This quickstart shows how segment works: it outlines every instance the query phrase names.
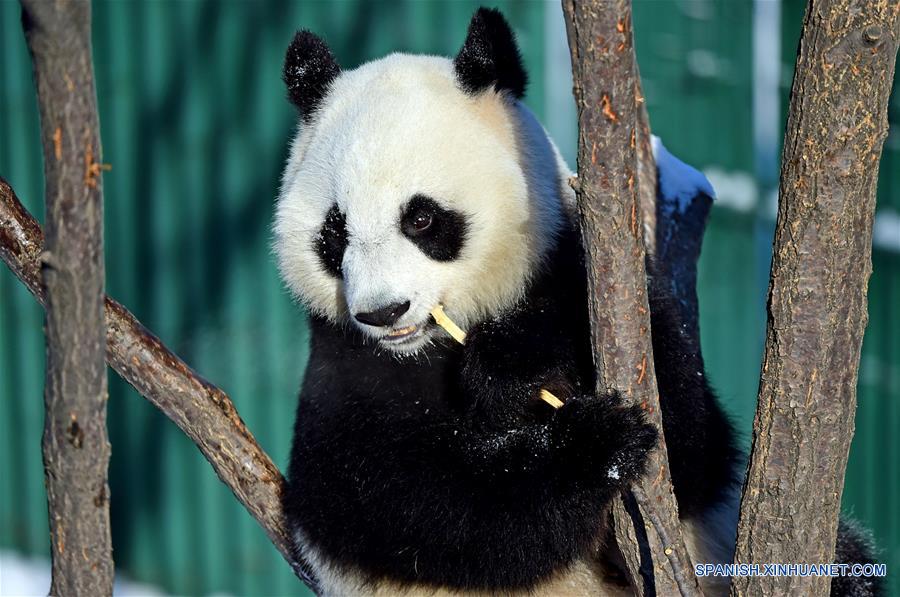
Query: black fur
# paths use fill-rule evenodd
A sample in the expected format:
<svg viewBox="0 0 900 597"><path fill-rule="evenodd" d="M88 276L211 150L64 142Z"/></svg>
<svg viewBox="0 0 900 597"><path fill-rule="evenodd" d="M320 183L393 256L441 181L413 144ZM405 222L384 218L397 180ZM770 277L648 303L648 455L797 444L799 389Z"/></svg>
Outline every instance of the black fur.
<svg viewBox="0 0 900 597"><path fill-rule="evenodd" d="M312 317L312 351L298 409L284 507L291 527L301 529L308 540L337 566L352 566L374 581L381 578L461 589L527 589L596 546L604 531L609 499L643 472L646 454L655 443L656 432L644 422L639 408L622 408L616 395L594 396L584 265L578 236L571 224L519 306L470 328L465 347L450 342L430 348L426 359L410 360L383 354L356 330ZM681 519L699 518L741 479L733 428L708 385L696 338L686 338L677 307L654 280L651 262L650 300L654 356L672 476ZM871 563L871 549L862 534L841 522L836 562ZM867 578L835 578L832 595L875 597L881 594L881 580ZM542 387L567 400L557 411L537 397Z"/></svg>
<svg viewBox="0 0 900 597"><path fill-rule="evenodd" d="M839 522L835 558L835 563L856 564L873 564L877 562L873 556L875 551L873 542L867 531L862 528L852 520L842 517ZM831 587L831 596L836 597L881 597L885 592L883 577L862 577L838 576L832 578Z"/></svg>
<svg viewBox="0 0 900 597"><path fill-rule="evenodd" d="M431 198L421 194L417 194L411 198L405 207L401 222L401 229L405 235L423 251L429 257L438 261L451 261L458 257L464 245L467 234L468 226L465 217L455 210L444 208ZM415 218L427 215L431 221L430 225L424 230L417 230L414 225Z"/></svg>
<svg viewBox="0 0 900 597"><path fill-rule="evenodd" d="M605 503L641 473L656 436L637 408L622 408L616 396L595 396L584 275L578 236L571 227L547 262L553 265L536 277L525 301L505 314L472 327L463 349L452 343L431 349L426 360L399 360L379 352L357 333L314 317L312 353L298 411L285 506L291 524L301 528L310 541L337 564L355 566L371 577L471 589L529 587L595 546L604 528ZM722 486L734 479L733 469L700 453L699 465L688 464L702 450L698 441L724 437L723 454L731 454L730 426L715 403L703 376L678 378L662 388L667 437L683 514L698 512L718 498ZM677 337L654 346L660 371L680 361ZM543 387L566 399L566 405L556 412L537 397Z"/></svg>
<svg viewBox="0 0 900 597"><path fill-rule="evenodd" d="M315 246L315 251L319 258L321 263L328 273L338 278L342 277L342 263L348 240L345 215L341 212L335 203L327 213L319 233L314 240Z"/></svg>
<svg viewBox="0 0 900 597"><path fill-rule="evenodd" d="M283 79L287 87L289 99L299 110L304 121L308 123L328 91L332 82L340 73L341 69L327 45L321 38L306 30L297 31L287 50L283 70Z"/></svg>
<svg viewBox="0 0 900 597"><path fill-rule="evenodd" d="M701 352L692 348L699 347L699 339L693 342L687 337L678 305L661 289L652 262L648 264L652 339L656 375L663 418L663 427L669 450L669 460L674 489L679 505L679 513L684 518L694 517L721 500L740 480L738 471L744 459L737 447L733 426L717 402L717 398L707 382L705 368Z"/></svg>
<svg viewBox="0 0 900 597"><path fill-rule="evenodd" d="M372 576L461 588L527 587L584 553L597 542L605 515L604 506L617 491L642 472L646 454L655 442L655 431L643 421L639 408L621 408L615 396L592 397L591 360L585 332L586 310L583 276L578 276L577 239L571 233L553 262L559 266L545 273L531 289L529 300L511 312L473 327L463 349L453 345L435 347L426 360L400 360L378 353L359 335L314 318L312 355L298 413L286 506L290 521L337 564L352 564ZM569 401L557 412L538 399L540 387L552 388Z"/></svg>
<svg viewBox="0 0 900 597"><path fill-rule="evenodd" d="M477 94L492 86L497 91L506 91L518 100L524 96L527 83L527 76L514 35L509 25L501 13L496 9L479 8L471 19L466 39L454 61L455 71L460 85L467 93Z"/></svg>

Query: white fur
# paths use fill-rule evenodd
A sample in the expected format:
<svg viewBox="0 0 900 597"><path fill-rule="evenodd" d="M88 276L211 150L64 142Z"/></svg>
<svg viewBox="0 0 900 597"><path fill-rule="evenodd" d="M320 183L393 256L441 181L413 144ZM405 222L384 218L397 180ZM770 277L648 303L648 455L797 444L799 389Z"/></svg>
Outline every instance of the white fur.
<svg viewBox="0 0 900 597"><path fill-rule="evenodd" d="M304 546L303 557L316 571L320 594L324 597L493 597L497 596L512 597L582 597L587 594L599 597L627 597L632 594L627 588L607 581L595 573L594 565L585 560L578 560L532 589L496 591L457 590L416 583L397 583L389 580L367 578L361 571L335 564L309 544L302 531L295 531L295 543Z"/></svg>
<svg viewBox="0 0 900 597"><path fill-rule="evenodd" d="M435 305L443 304L448 315L463 327L514 304L551 244L563 217L563 203L571 201L565 182L570 174L543 128L525 106L507 96L490 90L473 97L462 92L456 82L452 62L444 58L395 54L340 74L310 125L301 124L286 167L276 213L275 246L283 279L308 308L337 322L352 321L350 314L371 310L393 302L411 301L410 310L395 324L394 329L425 323ZM402 234L398 225L403 204L418 192L467 215L469 233L459 258L446 263L430 259ZM343 262L343 280L337 280L323 269L313 245L326 213L335 202L346 216L349 241ZM396 350L411 353L427 344L429 330ZM358 324L361 329L379 339L390 331Z"/></svg>
<svg viewBox="0 0 900 597"><path fill-rule="evenodd" d="M485 597L493 593L478 591L454 591L416 584L402 585L383 580L375 581L369 579L360 571L335 565L311 545L301 531L297 530L295 534L296 545L304 546L303 556L314 568L321 585L322 594L327 597L386 597L391 596L416 597ZM712 506L702 517L684 522L686 545L693 563L731 563L733 557L741 487L736 484L721 502ZM504 591L502 595L529 597L579 597L585 594L607 597L624 597L631 593L619 585L608 582L596 574L593 565L586 561L577 561L531 590L519 591ZM730 585L730 577L705 577L700 579L704 594L711 596L727 595Z"/></svg>

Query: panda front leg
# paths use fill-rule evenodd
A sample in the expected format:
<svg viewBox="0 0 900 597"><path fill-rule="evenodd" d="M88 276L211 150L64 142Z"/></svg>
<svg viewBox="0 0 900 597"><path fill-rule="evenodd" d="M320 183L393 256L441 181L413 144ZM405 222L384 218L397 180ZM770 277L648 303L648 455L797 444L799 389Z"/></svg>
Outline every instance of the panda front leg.
<svg viewBox="0 0 900 597"><path fill-rule="evenodd" d="M618 394L597 396L585 391L584 366L579 360L576 331L569 334L558 305L548 301L533 300L529 305L503 317L482 322L471 329L464 349L460 381L468 402L465 421L461 423L465 466L478 490L477 500L489 505L485 519L478 522L490 536L491 551L503 554L504 561L491 563L489 574L501 573L511 585L528 586L584 555L594 546L605 523L608 502L644 472L647 456L657 441L657 431L645 421L640 407L624 407ZM541 387L566 388L564 406L555 410L538 399ZM489 562L492 555L484 553L477 560Z"/></svg>
<svg viewBox="0 0 900 597"><path fill-rule="evenodd" d="M453 547L441 557L420 559L417 569L424 574L455 575L450 584L459 588L503 589L529 588L587 553L596 544L610 500L643 473L647 454L656 443L656 430L644 422L639 407L623 408L617 395L572 398L544 422L534 422L505 429L487 427L481 419L458 419L451 432L457 444L448 443L448 452L454 453L461 465L456 474L446 470L448 485L444 503L434 504L446 514L436 520L425 518L421 524L437 526L431 531L422 531L424 536L442 536L448 521L454 526ZM435 565L443 570L426 571L424 565Z"/></svg>
<svg viewBox="0 0 900 597"><path fill-rule="evenodd" d="M487 426L473 413L463 416L432 412L424 417L391 409L354 416L352 407L298 437L292 512L296 529L335 566L359 571L375 586L386 581L398 586L422 585L463 590L505 591L532 588L594 548L605 521L608 501L642 472L646 455L656 441L655 429L643 422L639 409L619 407L616 396L572 400L545 420L503 429Z"/></svg>

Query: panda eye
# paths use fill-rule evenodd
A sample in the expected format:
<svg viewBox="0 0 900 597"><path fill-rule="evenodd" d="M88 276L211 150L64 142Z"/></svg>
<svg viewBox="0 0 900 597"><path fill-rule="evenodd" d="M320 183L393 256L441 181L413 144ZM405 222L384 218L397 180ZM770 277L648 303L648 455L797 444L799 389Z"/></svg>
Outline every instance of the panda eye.
<svg viewBox="0 0 900 597"><path fill-rule="evenodd" d="M403 234L428 257L436 261L445 262L452 261L458 258L468 235L468 225L465 215L451 208L443 206L432 198L422 194L416 194L411 197L404 207L400 222L400 228Z"/></svg>
<svg viewBox="0 0 900 597"><path fill-rule="evenodd" d="M426 230L432 225L433 217L431 213L417 213L411 221L411 226L414 231L418 233L424 232Z"/></svg>
<svg viewBox="0 0 900 597"><path fill-rule="evenodd" d="M402 220L401 225L403 233L410 237L416 237L423 234L427 231L432 228L435 220L435 212L427 205L413 205L407 211Z"/></svg>

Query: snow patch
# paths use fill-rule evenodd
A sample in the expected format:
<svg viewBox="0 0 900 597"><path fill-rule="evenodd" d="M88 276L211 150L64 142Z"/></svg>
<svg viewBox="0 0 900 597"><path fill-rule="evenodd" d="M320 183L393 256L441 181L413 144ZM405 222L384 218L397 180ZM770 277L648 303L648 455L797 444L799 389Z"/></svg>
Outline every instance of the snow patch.
<svg viewBox="0 0 900 597"><path fill-rule="evenodd" d="M701 172L672 155L665 147L659 137L653 135L651 141L653 154L657 165L659 184L659 191L665 208L671 210L677 209L678 213L684 213L692 201L699 193L704 193L714 200L716 196L712 186L706 176Z"/></svg>
<svg viewBox="0 0 900 597"><path fill-rule="evenodd" d="M0 550L0 596L5 597L44 597L48 594L51 581L51 571L49 559L40 557L28 556L9 550ZM116 573L113 594L117 597L164 597L167 593L159 588L151 585L130 581L120 573Z"/></svg>

